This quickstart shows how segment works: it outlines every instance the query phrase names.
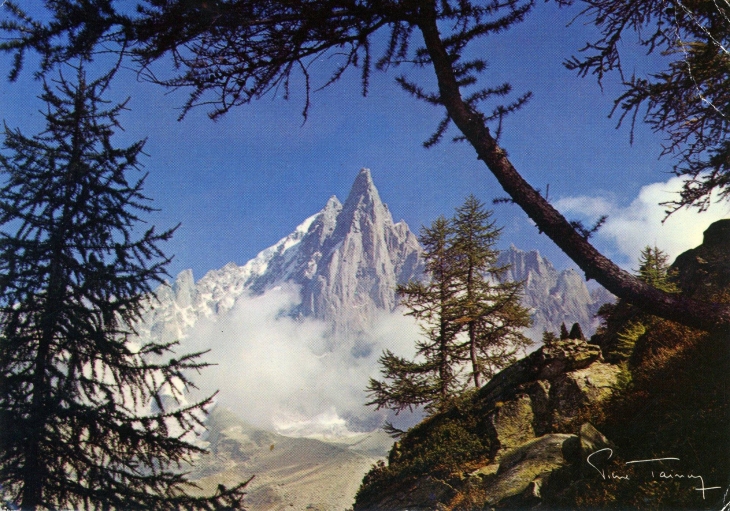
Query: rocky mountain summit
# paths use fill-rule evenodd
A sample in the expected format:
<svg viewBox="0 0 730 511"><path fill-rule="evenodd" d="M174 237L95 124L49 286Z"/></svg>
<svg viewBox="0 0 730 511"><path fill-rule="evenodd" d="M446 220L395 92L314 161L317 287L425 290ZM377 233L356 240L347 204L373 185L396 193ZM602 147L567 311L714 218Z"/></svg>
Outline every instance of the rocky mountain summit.
<svg viewBox="0 0 730 511"><path fill-rule="evenodd" d="M366 330L377 311L392 311L397 305L394 293L396 285L417 277L423 271L420 259L421 248L416 237L403 221L394 224L390 211L381 200L368 169L361 169L344 204L340 205L336 198L332 197L310 226L296 250L289 249L275 254L269 262L266 272L253 279L249 287L254 292L262 292L279 282L287 281L302 286L302 303L296 312L301 315L331 322L337 334L352 335Z"/></svg>
<svg viewBox="0 0 730 511"><path fill-rule="evenodd" d="M166 341L182 338L200 318L218 318L231 310L239 297L264 292L284 283L300 287L302 301L290 314L295 316L316 318L331 325L332 332L341 337L355 337L368 329L378 311L392 311L397 305L394 291L397 284L417 277L422 273L421 248L416 237L404 221L394 223L390 211L381 200L368 169L361 169L344 204L332 196L321 211L305 220L290 234L242 266L230 263L218 270L211 270L196 284L191 270L182 271L170 286L163 286L157 292L157 296L139 329L141 338L153 337Z"/></svg>
<svg viewBox="0 0 730 511"><path fill-rule="evenodd" d="M545 258L536 250L526 252L511 245L509 249L501 252L496 264L507 267L504 278L511 281L524 281L523 305L532 311L533 326L530 330L530 337L539 340L543 331L558 332L562 323L569 325L579 323L587 335L591 335L599 324L595 316L600 306L616 298L604 288L598 287L589 291L583 278L579 273L572 269L558 271L549 260Z"/></svg>

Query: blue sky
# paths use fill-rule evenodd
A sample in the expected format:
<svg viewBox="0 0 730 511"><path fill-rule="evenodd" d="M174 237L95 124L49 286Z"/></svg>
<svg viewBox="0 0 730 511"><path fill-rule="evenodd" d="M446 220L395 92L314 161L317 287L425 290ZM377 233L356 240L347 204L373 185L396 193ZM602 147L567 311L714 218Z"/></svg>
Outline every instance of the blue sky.
<svg viewBox="0 0 730 511"><path fill-rule="evenodd" d="M185 92L167 93L159 87L139 82L130 70L118 74L108 97L117 100L130 96L129 111L121 119L126 132L119 135L119 144L147 137L145 168L149 175L145 191L161 211L149 219L160 227L182 224L165 251L175 255L170 274L192 267L197 277L232 260L240 265L293 230L300 221L322 208L332 194L344 200L359 169L367 166L395 220L404 219L414 231L441 215L450 215L470 192L486 202L505 195L469 146L446 141L427 151L422 145L440 119L441 112L413 99L394 85L395 73L374 73L368 97L361 97L358 72L351 72L338 84L314 95L308 121L302 123L303 96L295 92L289 101L273 96L235 110L215 123L207 118L204 106L191 112L181 123L176 120ZM674 255L700 242L702 230L716 217L728 216L727 206L715 206L708 215L681 214L661 226L662 208L653 206L678 184L670 179L671 158L660 159L661 137L640 126L631 146L627 127L615 130L615 120L607 118L618 87L613 76L600 89L593 78L581 79L560 64L591 38L591 29L580 20L566 27L578 11L540 3L526 22L504 34L484 40L477 49L491 63L483 83L511 82L517 94L531 89L535 96L525 108L507 119L502 142L518 170L538 189L550 184L550 196L570 218L589 218L608 212L610 221L594 239L599 248L628 268L635 267L634 257L641 246L655 243ZM31 60L18 83L0 82L0 115L8 125L30 135L42 128L36 98L41 86L33 80ZM544 235L540 235L515 205L493 205L497 222L505 227L501 244L505 249L511 242L523 249L537 248L561 267L573 266ZM626 63L639 74L656 62L627 45ZM0 56L0 69L7 69L9 58Z"/></svg>

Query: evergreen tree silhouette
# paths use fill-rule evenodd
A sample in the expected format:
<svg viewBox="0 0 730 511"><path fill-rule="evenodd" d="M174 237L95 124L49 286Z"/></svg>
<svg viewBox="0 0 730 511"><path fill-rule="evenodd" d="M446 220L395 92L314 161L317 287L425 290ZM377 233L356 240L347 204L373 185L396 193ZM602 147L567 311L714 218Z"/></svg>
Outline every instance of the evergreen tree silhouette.
<svg viewBox="0 0 730 511"><path fill-rule="evenodd" d="M491 220L491 213L473 196L469 196L451 220L440 216L429 228L424 228L419 239L424 248L426 279L399 285L397 291L407 314L419 321L423 335L416 343L416 360L409 360L386 350L380 358L382 381L371 378L367 390L372 399L366 404L398 411L423 405L429 411L438 411L471 385L463 375L467 374L475 387L481 386L483 377L489 379L498 371L514 361L519 350L529 345L531 341L520 332L530 324L529 312L520 305L522 283L499 281L508 268L495 265L499 253L494 247L500 232Z"/></svg>
<svg viewBox="0 0 730 511"><path fill-rule="evenodd" d="M245 482L207 497L193 496L182 467L204 449L192 442L212 398L191 404L184 403L183 391L193 385L186 374L206 367L199 353L180 355L172 352L176 343L136 343L133 327L152 285L162 282L169 258L158 248L174 231L157 232L154 227L143 229L140 215L152 211L142 191L144 178L130 181L128 173L138 169L143 140L121 149L111 144L114 131L121 128L117 119L125 104L112 105L102 99L110 75L88 82L82 65L78 65L75 83L61 75L53 84L44 83L45 131L30 138L6 126L0 165L3 181L0 190L0 483L1 499L25 509L197 509L240 508Z"/></svg>
<svg viewBox="0 0 730 511"><path fill-rule="evenodd" d="M458 322L456 272L453 250L453 231L449 220L441 216L428 228L423 227L419 240L424 248L424 257L428 279L424 281L413 281L396 287L402 304L407 310L406 314L415 317L420 323L424 338L417 340L416 349L421 361L412 361L394 354L387 349L379 360L384 381L371 378L367 388L372 400L365 404L400 411L422 405L435 412L461 389L455 370L459 364L456 337L463 326Z"/></svg>

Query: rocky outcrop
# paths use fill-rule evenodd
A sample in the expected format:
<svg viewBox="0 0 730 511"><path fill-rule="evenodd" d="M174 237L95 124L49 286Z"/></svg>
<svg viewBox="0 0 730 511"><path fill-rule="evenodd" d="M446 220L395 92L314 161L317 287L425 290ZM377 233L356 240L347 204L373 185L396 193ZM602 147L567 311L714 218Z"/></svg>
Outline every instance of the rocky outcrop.
<svg viewBox="0 0 730 511"><path fill-rule="evenodd" d="M459 412L447 411L424 426L416 434L422 443L441 442L445 431L458 431L456 427L449 429L443 423L473 424L472 430L480 437L480 445L487 446L487 455L464 461L463 466L472 468L467 472L459 474L427 470L414 477L412 468L399 471L398 465L406 463L409 458L405 445L415 453L422 449L407 434L389 457L391 466L380 470L378 477L372 477L356 501L355 510L460 509L503 507L529 508L540 504L545 486L553 479L580 470L586 453L610 443L593 425L579 421L589 407L610 397L620 372L619 367L603 361L600 348L581 339L562 339L545 346L499 373L473 397L470 403ZM401 480L389 480L387 474L409 474ZM422 466L423 462L418 458L414 466ZM427 440L431 432L436 439Z"/></svg>
<svg viewBox="0 0 730 511"><path fill-rule="evenodd" d="M730 219L725 219L713 223L705 231L702 245L687 251L678 256L670 269L675 272L680 287L685 295L702 299L720 299L727 301L728 297L717 296L717 294L730 288L730 260L727 256L730 252Z"/></svg>
<svg viewBox="0 0 730 511"><path fill-rule="evenodd" d="M599 347L579 339L565 339L543 347L499 373L479 391L478 397L495 408L494 413L497 417L505 406L511 410L520 409L523 420L530 417L530 424L536 435L557 431L574 418L589 404L599 402L609 397L620 371L618 366L604 362Z"/></svg>
<svg viewBox="0 0 730 511"><path fill-rule="evenodd" d="M549 434L528 440L521 445L508 451L496 462L489 466L478 469L469 475L468 485L474 490L481 490L484 495L484 506L506 505L524 507L538 504L541 499L541 489L548 481L553 472L577 462L579 454L579 438L574 434ZM491 466L494 472L489 471Z"/></svg>

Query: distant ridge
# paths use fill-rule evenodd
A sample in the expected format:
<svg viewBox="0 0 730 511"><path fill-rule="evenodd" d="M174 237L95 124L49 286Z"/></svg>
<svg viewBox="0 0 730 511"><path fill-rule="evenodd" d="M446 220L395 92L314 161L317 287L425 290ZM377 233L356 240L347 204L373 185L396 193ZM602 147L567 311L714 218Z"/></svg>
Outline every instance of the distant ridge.
<svg viewBox="0 0 730 511"><path fill-rule="evenodd" d="M525 282L523 305L532 310L533 325L529 333L533 339L539 340L544 330L558 333L562 322L569 327L574 323L580 323L585 335L592 335L598 325L595 315L601 305L616 299L602 287L589 291L582 277L573 269L558 271L549 260L541 256L537 250L526 252L511 245L509 249L500 253L498 260L498 266L510 266L505 276L507 280Z"/></svg>
<svg viewBox="0 0 730 511"><path fill-rule="evenodd" d="M397 284L419 277L423 272L422 250L415 235L404 221L394 223L390 211L382 201L368 169L361 169L344 204L332 195L322 210L306 219L290 234L243 265L229 263L222 268L210 271L196 283L191 270L182 271L170 286L163 286L157 291L158 301L146 315L144 324L139 325L140 337L169 341L182 338L202 318L216 319L231 310L239 297L260 294L281 284L295 284L301 289L301 303L289 313L294 316L315 318L331 325L331 331L339 337L351 341L366 334L378 312L392 312L397 306L395 290ZM580 275L573 270L558 270L535 250L525 252L512 245L499 256L498 265L510 265L506 279L525 281L524 304L532 310L534 325L527 334L539 341L544 330L558 331L561 324L579 322L587 335L593 334L598 323L594 316L601 304L613 300L612 295L602 288L589 291Z"/></svg>

